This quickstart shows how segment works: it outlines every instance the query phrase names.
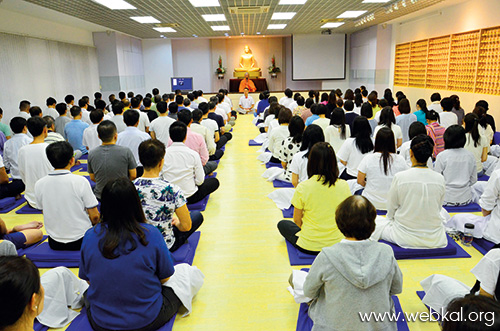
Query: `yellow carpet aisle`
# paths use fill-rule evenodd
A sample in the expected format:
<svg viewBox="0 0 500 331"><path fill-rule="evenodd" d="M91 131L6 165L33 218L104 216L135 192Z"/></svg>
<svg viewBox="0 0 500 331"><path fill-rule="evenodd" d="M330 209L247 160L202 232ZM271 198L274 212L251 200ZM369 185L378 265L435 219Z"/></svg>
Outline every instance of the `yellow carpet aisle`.
<svg viewBox="0 0 500 331"><path fill-rule="evenodd" d="M185 318L177 317L174 326L173 331L194 330L215 330L219 331L252 330L295 330L299 305L295 303L286 289L292 268L289 264L285 243L277 230L276 225L281 218L281 213L266 196L275 189L260 176L266 168L256 159L258 147L248 147L248 140L254 138L258 132L251 122L253 115L239 116L234 132L234 139L226 146L226 153L217 172L221 185L219 190L210 197L207 209L204 213L205 221L200 229L202 233L200 243L193 263L205 274L205 283L194 302L192 314ZM423 312L427 310L414 292L421 289L419 282L426 277L434 273L446 274L473 286L474 278L469 271L478 262L482 255L472 248L465 248L473 257L469 259L418 260L398 261L404 275L404 291L399 296L404 312ZM8 227L34 220L43 220L41 215L17 215L13 211L1 217L6 221ZM409 330L439 330L437 323L412 323Z"/></svg>

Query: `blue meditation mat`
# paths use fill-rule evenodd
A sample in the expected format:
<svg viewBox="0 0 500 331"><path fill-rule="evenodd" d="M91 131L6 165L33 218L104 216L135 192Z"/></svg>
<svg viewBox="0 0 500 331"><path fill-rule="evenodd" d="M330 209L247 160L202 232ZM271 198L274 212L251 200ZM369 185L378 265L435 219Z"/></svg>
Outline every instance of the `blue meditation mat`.
<svg viewBox="0 0 500 331"><path fill-rule="evenodd" d="M488 181L490 177L486 175L481 175L483 176L478 177L478 181Z"/></svg>
<svg viewBox="0 0 500 331"><path fill-rule="evenodd" d="M500 144L500 132L495 132L493 138L493 144Z"/></svg>
<svg viewBox="0 0 500 331"><path fill-rule="evenodd" d="M429 307L430 306L425 305L432 315L435 321L440 321L440 315L436 311ZM424 292L426 291L416 291L417 296L418 296L422 301L426 293Z"/></svg>
<svg viewBox="0 0 500 331"><path fill-rule="evenodd" d="M267 163L266 164L266 168L276 167L281 168L282 168L282 167L281 163L277 163L269 162Z"/></svg>
<svg viewBox="0 0 500 331"><path fill-rule="evenodd" d="M56 251L51 249L47 241L46 241L30 250L25 253L26 257L32 261L38 268L52 268L62 266L70 268L75 267L79 267L80 255L80 251Z"/></svg>
<svg viewBox="0 0 500 331"><path fill-rule="evenodd" d="M7 213L18 207L24 203L26 202L26 201L23 196L21 199L16 200L15 197L8 197L0 200L0 213Z"/></svg>
<svg viewBox="0 0 500 331"><path fill-rule="evenodd" d="M50 328L46 326L41 324L37 319L35 319L33 327L34 331L45 331L49 329Z"/></svg>
<svg viewBox="0 0 500 331"><path fill-rule="evenodd" d="M258 143L252 139L250 140L249 141L249 146L262 146L262 143Z"/></svg>
<svg viewBox="0 0 500 331"><path fill-rule="evenodd" d="M40 210L33 208L26 203L27 204L15 212L17 214L42 214L42 210Z"/></svg>
<svg viewBox="0 0 500 331"><path fill-rule="evenodd" d="M22 248L17 250L18 256L22 256L33 249L41 243L45 241L48 237L47 235L43 235L43 239L36 243L35 243L32 245L25 248Z"/></svg>
<svg viewBox="0 0 500 331"><path fill-rule="evenodd" d="M461 212L466 213L477 212L481 212L482 209L481 208L477 203L472 203L467 205L461 206L444 206L442 207L450 213L459 213Z"/></svg>
<svg viewBox="0 0 500 331"><path fill-rule="evenodd" d="M291 266L304 265L312 265L316 257L316 255L307 254L300 251L296 248L289 242L285 239L288 254L289 260Z"/></svg>
<svg viewBox="0 0 500 331"><path fill-rule="evenodd" d="M293 184L290 182L283 181L278 179L275 179L273 182L273 187L278 188L293 188Z"/></svg>
<svg viewBox="0 0 500 331"><path fill-rule="evenodd" d="M293 218L294 208L293 204L292 206L287 209L285 209L281 210L283 215L283 218Z"/></svg>
<svg viewBox="0 0 500 331"><path fill-rule="evenodd" d="M92 189L94 189L96 185L96 183L90 179L90 176L84 176L89 182Z"/></svg>
<svg viewBox="0 0 500 331"><path fill-rule="evenodd" d="M208 195L202 200L193 204L187 204L188 210L191 211L205 211L208 200L210 195Z"/></svg>
<svg viewBox="0 0 500 331"><path fill-rule="evenodd" d="M80 171L87 172L88 170L88 164L86 163L81 163L80 165L76 165L71 168L70 171L73 172Z"/></svg>
<svg viewBox="0 0 500 331"><path fill-rule="evenodd" d="M88 153L84 154L80 157L80 160L88 160Z"/></svg>
<svg viewBox="0 0 500 331"><path fill-rule="evenodd" d="M186 263L192 265L201 234L200 231L196 231L189 237L187 242L180 247L173 253L171 253L174 263L175 264Z"/></svg>
<svg viewBox="0 0 500 331"><path fill-rule="evenodd" d="M387 214L387 211L385 210L378 210L377 208L377 215L379 215L383 216Z"/></svg>
<svg viewBox="0 0 500 331"><path fill-rule="evenodd" d="M216 178L217 174L217 172L213 172L213 174L211 176L207 175L206 174L205 179L208 178Z"/></svg>
<svg viewBox="0 0 500 331"><path fill-rule="evenodd" d="M406 249L399 246L395 244L382 240L378 241L389 245L393 249L396 260L407 259L433 259L456 258L470 258L471 256L457 243L453 239L447 235L448 244L445 248L427 249Z"/></svg>
<svg viewBox="0 0 500 331"><path fill-rule="evenodd" d="M313 322L308 315L309 305L305 303L300 304L300 305L297 323L296 331L308 331L312 330ZM399 331L409 331L408 325L405 319L405 314L404 314L398 297L394 295L392 297L393 303L394 301L395 314L398 314L397 329Z"/></svg>
<svg viewBox="0 0 500 331"><path fill-rule="evenodd" d="M80 313L71 323L67 328L66 330L69 331L93 331L93 328L91 326L87 316L86 309L87 308L83 307ZM157 330L158 331L170 331L172 330L176 315L175 315L162 327Z"/></svg>
<svg viewBox="0 0 500 331"><path fill-rule="evenodd" d="M495 244L492 242L482 238L474 238L472 242L472 246L478 250L478 251L484 255L492 249Z"/></svg>

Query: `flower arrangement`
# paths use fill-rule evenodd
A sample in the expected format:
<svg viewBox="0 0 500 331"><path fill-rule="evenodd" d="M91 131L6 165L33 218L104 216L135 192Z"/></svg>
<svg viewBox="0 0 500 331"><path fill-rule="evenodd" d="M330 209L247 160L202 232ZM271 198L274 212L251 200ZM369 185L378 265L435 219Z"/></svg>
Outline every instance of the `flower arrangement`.
<svg viewBox="0 0 500 331"><path fill-rule="evenodd" d="M280 68L276 66L276 60L274 54L271 60L271 66L268 67L268 72L272 74L276 74L281 72L281 70Z"/></svg>
<svg viewBox="0 0 500 331"><path fill-rule="evenodd" d="M223 67L222 62L222 58L220 55L218 61L218 66L216 70L216 74L221 75L225 74L226 72L226 68Z"/></svg>

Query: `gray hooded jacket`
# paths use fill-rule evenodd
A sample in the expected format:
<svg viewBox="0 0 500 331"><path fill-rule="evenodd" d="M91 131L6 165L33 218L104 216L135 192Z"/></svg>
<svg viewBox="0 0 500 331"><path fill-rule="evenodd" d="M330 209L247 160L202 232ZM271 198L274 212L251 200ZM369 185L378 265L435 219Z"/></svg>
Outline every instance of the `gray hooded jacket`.
<svg viewBox="0 0 500 331"><path fill-rule="evenodd" d="M304 295L314 300L309 310L309 314L314 323L313 331L326 330L397 330L396 323L387 320L375 322L373 317L371 322L362 322L359 313L376 313L393 312L394 308L391 296L402 292L402 274L394 257L392 249L388 245L367 240L361 241L350 241L344 240L339 243L323 249L314 262L304 284Z"/></svg>

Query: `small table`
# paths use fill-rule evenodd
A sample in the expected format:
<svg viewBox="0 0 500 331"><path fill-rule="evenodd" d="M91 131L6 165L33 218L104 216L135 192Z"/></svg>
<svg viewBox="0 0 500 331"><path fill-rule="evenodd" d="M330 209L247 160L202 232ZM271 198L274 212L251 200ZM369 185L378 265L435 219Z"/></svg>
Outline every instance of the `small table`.
<svg viewBox="0 0 500 331"><path fill-rule="evenodd" d="M268 90L267 80L264 78L256 78L254 79L250 79L253 81L256 88L256 92L262 92ZM230 83L229 90L230 93L240 93L239 90L239 86L242 79L230 79Z"/></svg>

